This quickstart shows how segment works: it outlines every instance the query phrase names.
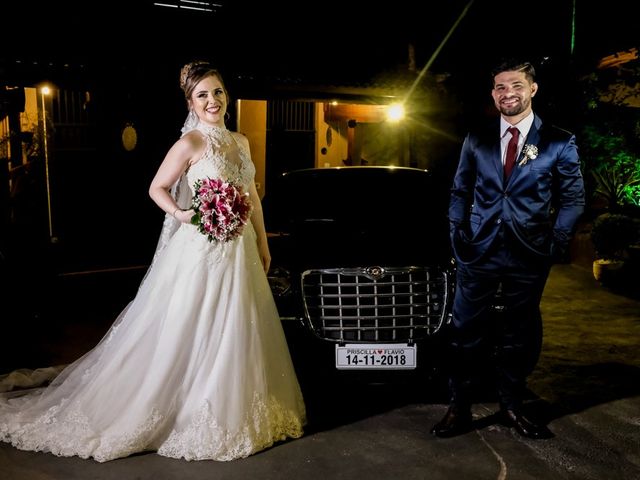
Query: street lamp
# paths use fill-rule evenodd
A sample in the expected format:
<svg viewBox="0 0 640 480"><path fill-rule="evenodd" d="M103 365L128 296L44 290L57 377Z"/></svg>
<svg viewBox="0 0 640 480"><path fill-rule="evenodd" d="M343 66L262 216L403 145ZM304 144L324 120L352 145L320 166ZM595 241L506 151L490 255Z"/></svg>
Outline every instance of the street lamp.
<svg viewBox="0 0 640 480"><path fill-rule="evenodd" d="M45 96L49 95L52 92L48 86L41 87L42 116L43 122L43 144L45 164L45 174L47 198L48 214L49 237L51 242L54 243L58 240L53 234L51 199L50 185L49 164L48 139L47 138L47 116L45 102Z"/></svg>

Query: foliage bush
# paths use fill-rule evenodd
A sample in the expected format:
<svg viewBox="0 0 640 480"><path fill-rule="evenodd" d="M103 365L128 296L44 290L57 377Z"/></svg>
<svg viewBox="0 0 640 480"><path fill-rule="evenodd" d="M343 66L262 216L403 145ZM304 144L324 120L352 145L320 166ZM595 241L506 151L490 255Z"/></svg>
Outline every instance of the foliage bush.
<svg viewBox="0 0 640 480"><path fill-rule="evenodd" d="M600 70L582 78L582 125L579 140L586 180L594 182L590 189L595 197L605 199L609 212L618 212L629 206L640 206L640 109L632 107L626 102L640 95L637 80L640 70L640 60L636 60L619 67Z"/></svg>

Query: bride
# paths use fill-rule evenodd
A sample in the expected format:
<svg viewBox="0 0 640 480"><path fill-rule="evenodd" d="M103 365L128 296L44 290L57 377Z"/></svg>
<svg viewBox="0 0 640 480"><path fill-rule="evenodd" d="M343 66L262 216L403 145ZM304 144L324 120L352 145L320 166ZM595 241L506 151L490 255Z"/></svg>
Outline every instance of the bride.
<svg viewBox="0 0 640 480"><path fill-rule="evenodd" d="M255 170L246 137L226 130L224 120L229 98L220 74L208 62L193 62L182 67L180 82L190 111L180 139L171 147L151 183L149 195L167 213L154 259L135 296L97 346L62 371L47 388L6 393L0 395L0 439L20 449L50 452L59 456L77 456L102 462L144 451L154 451L163 456L193 460L210 459L224 461L245 457L283 440L302 436L306 410L266 275L270 257L260 201L254 185ZM249 194L251 205L250 221L228 241L212 241L190 222L196 212L191 207L194 185L206 178L230 182Z"/></svg>

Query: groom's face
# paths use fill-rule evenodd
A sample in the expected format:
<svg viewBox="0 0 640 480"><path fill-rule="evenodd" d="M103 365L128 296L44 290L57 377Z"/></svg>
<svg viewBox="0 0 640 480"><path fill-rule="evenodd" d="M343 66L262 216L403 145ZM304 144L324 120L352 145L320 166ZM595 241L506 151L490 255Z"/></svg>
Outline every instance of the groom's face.
<svg viewBox="0 0 640 480"><path fill-rule="evenodd" d="M506 71L496 75L494 79L494 87L492 91L492 96L496 107L504 117L524 117L529 114L532 108L531 104L531 100L537 91L538 87L537 83L529 81L523 72L513 71Z"/></svg>

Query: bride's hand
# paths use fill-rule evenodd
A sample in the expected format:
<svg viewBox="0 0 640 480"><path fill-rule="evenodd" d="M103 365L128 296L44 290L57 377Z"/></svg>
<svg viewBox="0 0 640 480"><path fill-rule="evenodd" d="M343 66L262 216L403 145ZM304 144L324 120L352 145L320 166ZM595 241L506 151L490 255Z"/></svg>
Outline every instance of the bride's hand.
<svg viewBox="0 0 640 480"><path fill-rule="evenodd" d="M182 223L190 223L190 221L195 212L192 208L187 210L179 210L175 212L174 217Z"/></svg>
<svg viewBox="0 0 640 480"><path fill-rule="evenodd" d="M270 267L271 261L271 257L270 252L268 246L264 245L258 245L258 249L260 257L265 273L268 273Z"/></svg>

